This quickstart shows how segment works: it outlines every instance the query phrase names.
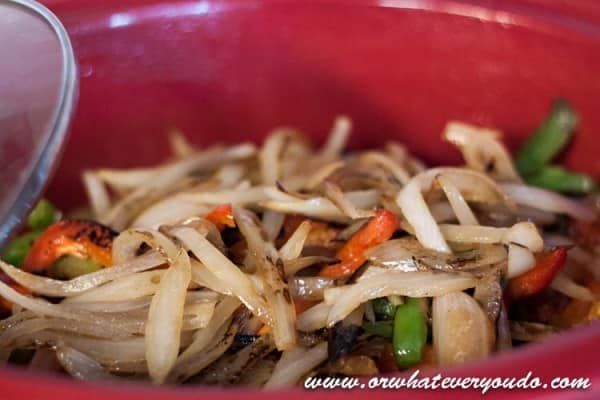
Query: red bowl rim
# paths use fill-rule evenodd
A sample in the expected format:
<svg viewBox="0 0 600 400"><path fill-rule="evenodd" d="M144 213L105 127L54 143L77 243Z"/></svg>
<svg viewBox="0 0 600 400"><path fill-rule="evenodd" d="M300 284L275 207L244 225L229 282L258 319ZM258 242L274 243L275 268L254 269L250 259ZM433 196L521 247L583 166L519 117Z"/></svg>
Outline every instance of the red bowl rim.
<svg viewBox="0 0 600 400"><path fill-rule="evenodd" d="M517 24L527 28L539 30L540 25L533 26L531 21L560 25L573 32L600 37L600 13L586 13L586 10L599 10L594 0L583 0L569 12L569 7L554 0L537 0L537 5L527 5L515 0L507 0L499 4L493 1L443 0L418 1L396 0L381 2L374 0L351 0L353 4L418 9L481 19L502 24L502 15L491 13L481 13L482 10L492 10L510 13L518 18ZM72 399L85 396L90 400L108 397L123 398L130 396L147 399L170 398L197 398L199 394L223 399L260 393L256 390L235 388L177 387L176 391L166 387L152 387L148 385L130 382L116 384L88 383L83 384L67 377L59 376L12 367L0 367L0 381L10 385L3 389L4 395L31 394L33 398L44 398L50 388L55 394L68 394ZM576 328L540 343L529 344L520 350L497 354L485 360L451 368L437 368L427 371L424 375L431 376L440 373L446 376L491 376L495 373L508 371L512 368L534 360L543 363L555 362L560 363L560 357L576 351L583 351L588 345L592 357L600 336L600 322L594 322L587 325ZM575 393L566 391L562 392L549 391L535 393L538 399L552 398L573 399L600 398L600 389L596 383L589 391ZM274 398L284 393L306 396L307 392L299 388L270 392L260 392L262 396ZM586 372L595 384L600 378L599 363L580 368L578 372ZM45 0L45 4L51 9L66 7L74 0ZM318 0L322 3L348 4L338 0ZM264 0L263 3L282 2L275 0ZM230 3L242 3L236 0L223 0ZM551 371L558 373L563 372L559 367ZM92 1L81 0L81 6ZM297 0L282 0L286 2L300 2ZM337 394L331 391L330 399ZM443 391L435 394L444 395ZM495 394L490 392L488 398ZM33 377L35 385L31 384ZM408 375L404 373L395 375Z"/></svg>

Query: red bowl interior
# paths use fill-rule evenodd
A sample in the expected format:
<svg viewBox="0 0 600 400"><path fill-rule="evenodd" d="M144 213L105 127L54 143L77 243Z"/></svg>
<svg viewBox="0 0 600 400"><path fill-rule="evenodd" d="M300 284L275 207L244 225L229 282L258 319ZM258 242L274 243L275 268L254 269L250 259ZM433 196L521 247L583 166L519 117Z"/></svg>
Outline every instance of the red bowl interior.
<svg viewBox="0 0 600 400"><path fill-rule="evenodd" d="M80 99L67 149L48 191L49 198L64 209L84 202L80 171L99 166L125 167L154 164L167 156L166 133L172 126L183 130L197 144L251 140L259 142L275 125L293 125L306 131L316 144L322 141L336 114L348 114L356 124L351 143L353 148L378 146L390 139L402 140L416 154L432 164L459 162L458 153L439 139L441 130L447 120L455 119L503 129L507 143L512 149L538 124L555 96L567 96L581 115L581 128L563 161L569 166L600 178L600 141L595 134L600 127L596 96L600 93L600 10L590 1L571 7L560 1L544 0L484 2L386 0L378 1L238 1L230 0L165 2L133 0L46 0L69 30L79 63ZM596 324L523 350L442 373L466 376L523 376L529 371L547 381L556 376L590 377L595 385L591 390L574 392L538 391L491 391L486 397L557 398L600 398L600 360L597 355L600 326ZM51 394L62 399L119 399L192 398L207 395L222 398L244 395L251 398L280 397L282 393L260 394L249 392L185 388L163 389L134 386L83 385L52 377L34 377L21 371L1 370L2 399L46 398ZM435 392L436 396L476 397L479 391ZM332 399L376 392L339 393L318 393ZM284 395L299 399L309 394L297 388ZM430 398L430 391L411 392L411 398ZM398 396L395 391L380 391L375 396L386 398Z"/></svg>

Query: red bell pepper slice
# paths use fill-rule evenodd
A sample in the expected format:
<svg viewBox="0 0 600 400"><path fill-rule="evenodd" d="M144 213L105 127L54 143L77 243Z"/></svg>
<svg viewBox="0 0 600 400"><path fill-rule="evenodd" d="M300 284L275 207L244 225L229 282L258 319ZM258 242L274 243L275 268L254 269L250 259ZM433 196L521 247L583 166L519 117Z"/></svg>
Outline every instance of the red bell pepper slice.
<svg viewBox="0 0 600 400"><path fill-rule="evenodd" d="M209 221L216 225L218 229L222 231L224 228L228 227L232 228L236 226L235 221L233 215L232 208L231 204L223 204L216 207L210 212L206 214L204 218Z"/></svg>
<svg viewBox="0 0 600 400"><path fill-rule="evenodd" d="M49 226L33 244L32 248L25 260L23 266L23 270L35 273L48 272L53 263L62 256L69 255L84 259L90 258L96 262L106 267L111 265L112 255L112 242L117 233L105 226L91 221L75 220L64 220Z"/></svg>
<svg viewBox="0 0 600 400"><path fill-rule="evenodd" d="M336 257L341 260L339 263L324 267L320 272L320 276L336 278L340 278L350 276L366 261L365 250L389 240L398 227L398 219L393 213L386 209L382 209L377 211L376 215L363 227L351 237L337 253Z"/></svg>
<svg viewBox="0 0 600 400"><path fill-rule="evenodd" d="M508 283L505 293L509 300L515 300L531 296L540 292L549 285L564 265L566 260L567 252L567 248L557 248L556 250L540 253L536 258L536 265L531 269L523 274L512 279Z"/></svg>

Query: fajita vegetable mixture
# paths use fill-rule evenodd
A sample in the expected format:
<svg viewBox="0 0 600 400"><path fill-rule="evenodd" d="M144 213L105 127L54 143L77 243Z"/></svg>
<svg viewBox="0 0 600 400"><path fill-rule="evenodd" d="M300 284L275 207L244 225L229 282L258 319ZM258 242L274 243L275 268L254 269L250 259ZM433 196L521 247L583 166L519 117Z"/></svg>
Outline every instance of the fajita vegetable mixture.
<svg viewBox="0 0 600 400"><path fill-rule="evenodd" d="M344 153L351 126L349 118L339 116L325 145L315 150L299 132L285 128L275 130L259 148L250 143L196 149L177 131L169 137L174 159L157 167L122 170L102 169L82 173L89 198L89 208L64 217L46 199L39 202L28 217L27 228L4 249L0 266L0 358L10 363L65 373L82 380L146 380L157 384L242 385L271 389L295 385L310 376L364 376L417 368L453 365L482 359L527 342L540 340L600 317L600 201L593 178L551 164L569 142L579 119L566 100L556 100L548 117L512 157L501 142L501 132L449 121L442 136L463 154L464 166L427 168L400 144L391 141L382 149Z"/></svg>

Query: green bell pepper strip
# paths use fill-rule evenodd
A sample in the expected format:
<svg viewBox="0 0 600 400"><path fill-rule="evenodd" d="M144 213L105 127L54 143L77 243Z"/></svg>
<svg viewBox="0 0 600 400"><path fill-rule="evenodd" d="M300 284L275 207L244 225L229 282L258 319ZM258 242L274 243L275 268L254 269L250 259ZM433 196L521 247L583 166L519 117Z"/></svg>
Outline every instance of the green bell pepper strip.
<svg viewBox="0 0 600 400"><path fill-rule="evenodd" d="M572 131L577 127L578 121L578 116L566 100L562 99L558 99L554 101L551 112L538 128L520 148L517 153L515 159L515 164L517 169L521 175L528 175L538 171L561 151L568 142L571 137Z"/></svg>
<svg viewBox="0 0 600 400"><path fill-rule="evenodd" d="M56 210L51 203L42 198L31 211L27 219L27 224L32 231L19 236L14 239L5 246L1 259L17 267L22 267L23 263L30 251L35 240L37 240L44 230L57 220L58 214Z"/></svg>
<svg viewBox="0 0 600 400"><path fill-rule="evenodd" d="M426 342L428 329L426 321L419 304L419 299L415 298L406 298L405 303L397 307L394 318L393 335L392 340L394 355L399 368L404 369L408 368L420 362L421 360L423 348Z"/></svg>
<svg viewBox="0 0 600 400"><path fill-rule="evenodd" d="M593 192L596 188L596 184L593 178L587 175L570 172L559 166L547 166L539 171L531 175L525 177L526 183L539 187L558 192L580 194L585 194Z"/></svg>
<svg viewBox="0 0 600 400"><path fill-rule="evenodd" d="M101 265L90 258L84 259L69 255L65 255L56 260L52 265L50 273L53 278L58 279L71 279L102 269L102 265Z"/></svg>
<svg viewBox="0 0 600 400"><path fill-rule="evenodd" d="M31 249L34 241L40 236L42 232L30 232L13 239L5 248L2 257L4 261L17 267L22 267L24 261Z"/></svg>
<svg viewBox="0 0 600 400"><path fill-rule="evenodd" d="M396 306L391 303L387 298L377 298L372 301L373 309L376 315L385 320L389 320L393 319L395 314Z"/></svg>
<svg viewBox="0 0 600 400"><path fill-rule="evenodd" d="M365 332L369 334L379 336L385 338L392 338L393 334L393 321L378 321L374 322L363 322L362 327Z"/></svg>
<svg viewBox="0 0 600 400"><path fill-rule="evenodd" d="M30 228L35 231L42 231L55 222L57 214L55 209L50 202L45 199L41 199L32 210L28 216L27 223Z"/></svg>

